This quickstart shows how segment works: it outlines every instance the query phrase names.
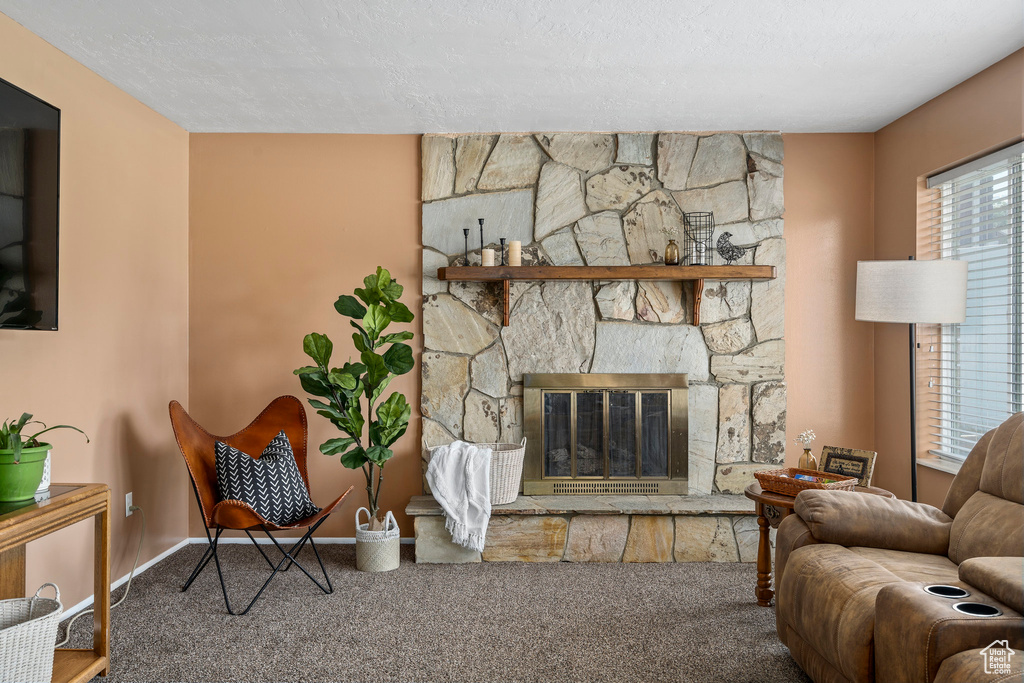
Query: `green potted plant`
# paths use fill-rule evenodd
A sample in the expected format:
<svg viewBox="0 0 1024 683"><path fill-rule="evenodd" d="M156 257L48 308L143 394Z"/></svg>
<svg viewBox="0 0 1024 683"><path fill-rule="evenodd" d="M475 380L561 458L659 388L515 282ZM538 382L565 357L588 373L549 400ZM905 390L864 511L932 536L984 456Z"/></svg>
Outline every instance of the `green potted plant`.
<svg viewBox="0 0 1024 683"><path fill-rule="evenodd" d="M343 466L364 472L367 495L367 524L360 524L357 510L357 569L376 571L397 568L399 559L399 530L390 511L383 518L380 513L380 498L385 463L394 455L390 447L407 431L411 409L404 395L395 391L381 401L393 377L410 372L414 365L412 349L403 343L414 336L408 331L385 333L390 323L410 323L415 317L400 300L404 288L379 266L375 273L364 278L364 287L355 289L354 295L341 295L333 305L338 313L351 319L350 324L356 331L351 337L360 362L347 361L339 367L331 367L333 344L325 334L313 333L305 336L302 349L315 363L295 370L305 391L318 398L308 399L312 407L345 435L322 443L319 450L328 456L339 455Z"/></svg>
<svg viewBox="0 0 1024 683"><path fill-rule="evenodd" d="M32 499L43 478L44 469L52 444L39 441L38 437L46 432L57 429L72 429L85 435L84 431L69 425L56 425L50 428L38 421L34 421L31 414L25 412L19 420L7 419L0 426L0 502L16 502ZM22 434L26 427L33 424L40 425L42 429L30 435Z"/></svg>

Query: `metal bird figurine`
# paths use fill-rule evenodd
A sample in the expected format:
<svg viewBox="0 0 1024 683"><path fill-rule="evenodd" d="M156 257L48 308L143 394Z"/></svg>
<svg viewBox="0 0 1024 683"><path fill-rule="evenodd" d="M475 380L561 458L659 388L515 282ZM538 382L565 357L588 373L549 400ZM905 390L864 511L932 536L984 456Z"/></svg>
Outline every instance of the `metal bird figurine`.
<svg viewBox="0 0 1024 683"><path fill-rule="evenodd" d="M717 250L720 256L730 265L742 257L746 253L746 248L737 246L731 243L729 238L733 235L729 232L723 232L717 241Z"/></svg>

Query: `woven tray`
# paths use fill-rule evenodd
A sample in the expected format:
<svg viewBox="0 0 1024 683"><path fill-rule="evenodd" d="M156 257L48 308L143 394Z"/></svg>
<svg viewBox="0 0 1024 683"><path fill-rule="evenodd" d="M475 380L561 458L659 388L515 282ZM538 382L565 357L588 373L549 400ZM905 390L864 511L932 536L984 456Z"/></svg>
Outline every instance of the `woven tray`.
<svg viewBox="0 0 1024 683"><path fill-rule="evenodd" d="M796 468L784 468L782 469L758 471L754 475L763 490L794 497L802 491L810 489L829 490L853 490L858 482L858 478L812 470ZM803 475L817 478L815 480L797 479L796 475Z"/></svg>

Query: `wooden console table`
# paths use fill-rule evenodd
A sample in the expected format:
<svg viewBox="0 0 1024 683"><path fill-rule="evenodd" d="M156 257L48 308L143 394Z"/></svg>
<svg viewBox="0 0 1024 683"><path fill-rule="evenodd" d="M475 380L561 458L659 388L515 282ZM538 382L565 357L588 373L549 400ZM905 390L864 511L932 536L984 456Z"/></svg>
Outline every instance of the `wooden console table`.
<svg viewBox="0 0 1024 683"><path fill-rule="evenodd" d="M757 569L757 579L755 594L759 606L770 606L774 597L772 569L773 563L771 552L770 528L777 528L783 519L793 511L796 497L762 490L760 483L756 481L745 488L745 495L756 503L757 518L759 529L759 541L756 561ZM889 498L896 498L894 494L881 488L856 486L854 492L878 495Z"/></svg>
<svg viewBox="0 0 1024 683"><path fill-rule="evenodd" d="M25 547L28 542L91 517L95 517L93 649L58 649L55 653L52 682L87 682L98 674L104 676L109 672L110 592L110 523L111 501L109 486L102 484L53 484L50 488L51 497L40 502L12 503L0 504L0 599L20 598L25 596Z"/></svg>

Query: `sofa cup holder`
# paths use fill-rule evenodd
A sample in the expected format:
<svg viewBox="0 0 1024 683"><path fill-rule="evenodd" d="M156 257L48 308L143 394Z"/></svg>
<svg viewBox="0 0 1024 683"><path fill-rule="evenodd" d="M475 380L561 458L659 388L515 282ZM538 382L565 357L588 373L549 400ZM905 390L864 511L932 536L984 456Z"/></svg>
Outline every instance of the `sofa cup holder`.
<svg viewBox="0 0 1024 683"><path fill-rule="evenodd" d="M925 592L940 597L953 599L969 597L970 592L960 587L949 585L937 584L935 585L929 585L924 587Z"/></svg>
<svg viewBox="0 0 1024 683"><path fill-rule="evenodd" d="M975 602L962 602L953 604L953 609L958 612L969 616L984 617L994 617L1001 616L1002 612L994 606Z"/></svg>

